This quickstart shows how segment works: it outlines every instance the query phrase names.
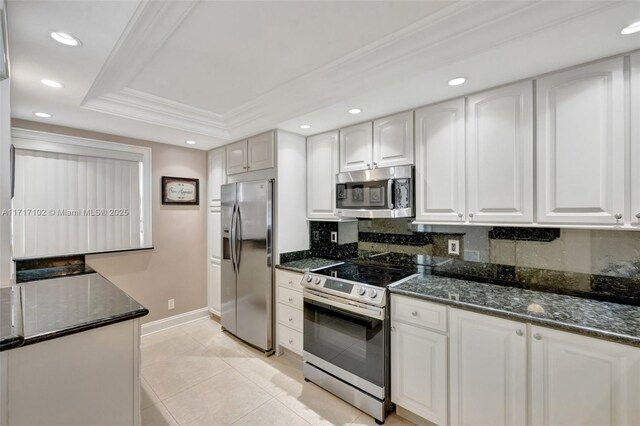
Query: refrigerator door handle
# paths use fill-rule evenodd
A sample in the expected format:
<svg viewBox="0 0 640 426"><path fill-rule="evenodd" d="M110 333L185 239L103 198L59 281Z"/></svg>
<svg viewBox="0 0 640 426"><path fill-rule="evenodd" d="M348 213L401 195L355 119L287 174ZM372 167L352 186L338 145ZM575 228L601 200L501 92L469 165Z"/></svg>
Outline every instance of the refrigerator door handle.
<svg viewBox="0 0 640 426"><path fill-rule="evenodd" d="M236 210L237 204L234 202L231 219L230 236L230 256L234 271L237 273L237 269L235 252L236 248Z"/></svg>
<svg viewBox="0 0 640 426"><path fill-rule="evenodd" d="M237 257L236 255L237 263L237 267L239 271L241 260L243 242L242 219L241 210L239 204L237 210L237 215L236 226L238 227L238 231L236 235L237 239Z"/></svg>
<svg viewBox="0 0 640 426"><path fill-rule="evenodd" d="M267 221L266 246L266 259L267 267L272 268L273 264L273 240L272 242L273 234L272 236L273 228L272 203L273 180L270 180L268 187L268 196Z"/></svg>

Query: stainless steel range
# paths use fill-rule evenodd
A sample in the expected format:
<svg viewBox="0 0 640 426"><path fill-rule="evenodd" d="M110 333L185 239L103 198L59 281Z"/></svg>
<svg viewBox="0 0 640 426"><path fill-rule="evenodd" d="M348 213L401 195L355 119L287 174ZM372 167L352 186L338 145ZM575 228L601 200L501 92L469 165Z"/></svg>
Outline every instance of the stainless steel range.
<svg viewBox="0 0 640 426"><path fill-rule="evenodd" d="M388 296L386 286L407 280L415 276L414 272L368 264L344 263L306 273L303 277L304 295L304 377L331 392L375 418L378 424L382 424L391 405L389 396L389 317L387 308Z"/></svg>

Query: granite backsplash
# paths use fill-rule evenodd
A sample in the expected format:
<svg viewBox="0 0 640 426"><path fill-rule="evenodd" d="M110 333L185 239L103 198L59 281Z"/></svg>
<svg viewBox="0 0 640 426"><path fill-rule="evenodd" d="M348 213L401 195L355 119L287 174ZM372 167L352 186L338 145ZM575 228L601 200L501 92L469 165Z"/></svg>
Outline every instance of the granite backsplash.
<svg viewBox="0 0 640 426"><path fill-rule="evenodd" d="M330 242L330 234L339 230L336 222L311 222L311 250L281 255L281 262L312 256L336 259L358 259L404 266L420 265L431 267L433 274L536 290L592 298L640 306L640 232L626 231L585 230L554 228L524 228L468 226L411 226L411 219L373 219L358 221L358 243L338 244ZM450 239L457 243L459 254L449 254Z"/></svg>

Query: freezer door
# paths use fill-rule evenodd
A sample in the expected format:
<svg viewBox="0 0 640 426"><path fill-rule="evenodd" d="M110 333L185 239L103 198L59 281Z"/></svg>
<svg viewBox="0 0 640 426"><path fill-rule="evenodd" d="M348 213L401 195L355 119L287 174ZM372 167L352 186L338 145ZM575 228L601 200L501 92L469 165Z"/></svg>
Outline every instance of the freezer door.
<svg viewBox="0 0 640 426"><path fill-rule="evenodd" d="M238 193L239 240L240 248L237 261L238 267L237 294L237 336L247 342L266 351L272 350L273 310L273 269L271 256L273 223L272 204L272 181L255 181L238 183Z"/></svg>
<svg viewBox="0 0 640 426"><path fill-rule="evenodd" d="M234 241L236 234L235 230L237 198L236 199L237 188L237 184L234 183L221 186L221 208L222 242L221 279L221 324L225 329L234 334L237 334L237 312L236 308L237 278L234 255L233 250L235 246Z"/></svg>

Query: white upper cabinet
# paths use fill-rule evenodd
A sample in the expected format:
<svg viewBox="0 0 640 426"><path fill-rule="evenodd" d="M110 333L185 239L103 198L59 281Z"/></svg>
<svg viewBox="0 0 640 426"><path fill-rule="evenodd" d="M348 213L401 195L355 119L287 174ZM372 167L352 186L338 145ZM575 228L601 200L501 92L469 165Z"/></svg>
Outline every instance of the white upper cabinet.
<svg viewBox="0 0 640 426"><path fill-rule="evenodd" d="M212 150L208 152L208 182L209 206L218 205L219 207L221 198L221 185L226 184L226 176L225 163L226 151L224 147Z"/></svg>
<svg viewBox="0 0 640 426"><path fill-rule="evenodd" d="M339 166L339 135L338 131L334 131L309 137L307 139L307 217L310 219L336 219L335 212L335 176L338 172Z"/></svg>
<svg viewBox="0 0 640 426"><path fill-rule="evenodd" d="M372 123L368 122L345 128L340 130L340 171L345 172L361 170L366 170L371 168L373 162L372 135Z"/></svg>
<svg viewBox="0 0 640 426"><path fill-rule="evenodd" d="M253 171L271 168L275 167L275 136L273 131L269 132L252 137L247 140L247 171Z"/></svg>
<svg viewBox="0 0 640 426"><path fill-rule="evenodd" d="M404 165L412 165L414 161L414 134L413 111L409 111L373 121L373 157L372 168L381 167L388 167Z"/></svg>
<svg viewBox="0 0 640 426"><path fill-rule="evenodd" d="M531 223L533 219L533 90L531 80L477 94L468 98L467 149L467 195L468 217L470 223Z"/></svg>
<svg viewBox="0 0 640 426"><path fill-rule="evenodd" d="M636 226L640 226L640 53L631 55L631 129L631 203L630 222Z"/></svg>
<svg viewBox="0 0 640 426"><path fill-rule="evenodd" d="M247 141L243 140L238 142L233 143L226 146L226 165L227 175L231 175L245 172L247 165Z"/></svg>
<svg viewBox="0 0 640 426"><path fill-rule="evenodd" d="M502 426L523 425L527 424L527 351L526 324L455 309L449 309L450 329L450 425L455 426L478 426L483 425Z"/></svg>
<svg viewBox="0 0 640 426"><path fill-rule="evenodd" d="M537 191L538 223L595 224L620 224L629 219L624 217L625 171L625 102L624 59L620 57L547 76L537 81Z"/></svg>
<svg viewBox="0 0 640 426"><path fill-rule="evenodd" d="M637 348L540 327L531 326L531 355L531 424L537 426L572 425L640 425L640 352Z"/></svg>
<svg viewBox="0 0 640 426"><path fill-rule="evenodd" d="M417 110L415 114L416 126L416 191L417 197L416 220L420 221L441 222L464 222L465 206L465 100L461 98Z"/></svg>
<svg viewBox="0 0 640 426"><path fill-rule="evenodd" d="M227 145L226 150L226 159L227 175L231 175L250 171L254 171L271 168L275 167L275 133L272 131L266 133L254 136L248 139L237 142Z"/></svg>

